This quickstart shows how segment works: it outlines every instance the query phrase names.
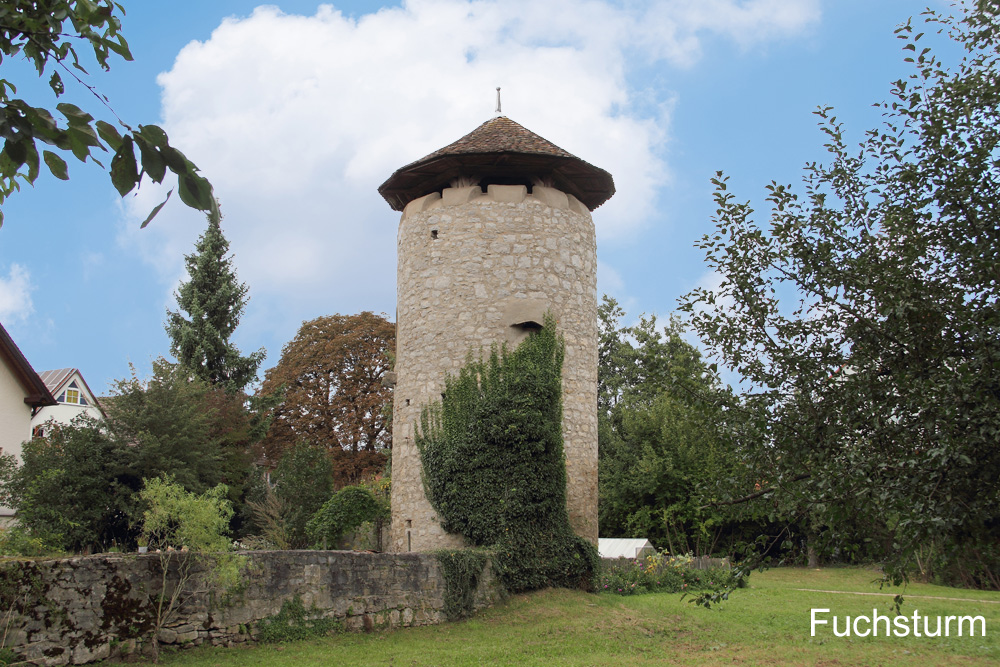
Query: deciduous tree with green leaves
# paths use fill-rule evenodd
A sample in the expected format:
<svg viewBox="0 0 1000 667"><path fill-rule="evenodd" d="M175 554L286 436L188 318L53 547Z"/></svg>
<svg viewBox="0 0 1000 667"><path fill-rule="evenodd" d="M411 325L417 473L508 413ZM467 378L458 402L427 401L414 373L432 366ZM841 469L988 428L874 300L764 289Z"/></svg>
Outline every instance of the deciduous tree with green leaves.
<svg viewBox="0 0 1000 667"><path fill-rule="evenodd" d="M133 494L139 486L134 474L135 449L106 432L96 420L81 416L71 425L54 425L46 430L46 437L34 438L24 444L21 466L11 456L0 472L0 499L17 510L18 523L32 534L69 551L99 550L129 543L133 538L130 522L135 505Z"/></svg>
<svg viewBox="0 0 1000 667"><path fill-rule="evenodd" d="M33 184L39 175L42 162L57 179L68 180L67 154L81 162L92 161L103 167L91 149L113 153L109 163L111 182L123 197L137 187L144 175L157 184L163 182L168 170L177 176L179 197L187 206L207 212L218 210L210 182L198 173L198 168L170 143L165 132L157 125L130 126L116 116L107 99L85 80L88 51L97 66L106 71L115 55L130 62L133 58L122 30L123 5L111 0L1 0L0 5L0 58L25 57L42 77L49 76L49 86L57 99L65 92L64 76L74 80L93 93L98 106L103 106L125 132L71 103L57 103L55 109L65 120L57 120L49 109L17 97L17 84L5 76L0 79L0 136L5 140L0 156L0 204L23 183ZM167 201L155 207L140 226L145 227ZM84 45L79 54L75 45Z"/></svg>
<svg viewBox="0 0 1000 667"><path fill-rule="evenodd" d="M230 339L239 323L246 304L248 287L238 281L231 256L227 256L229 244L221 229L221 215L217 212L208 214L208 227L195 244L195 252L185 257L188 278L175 293L179 311L167 311L166 330L171 340L171 352L177 359L180 365L202 380L232 393L242 392L256 378L258 369L266 354L263 348L246 356L242 355Z"/></svg>
<svg viewBox="0 0 1000 667"><path fill-rule="evenodd" d="M886 572L898 582L918 558L936 550L940 573L974 585L1000 586L1000 447L1000 173L1000 4L982 0L954 6L955 16L925 11L926 28L907 22L896 30L914 73L894 83L881 126L868 132L860 147L851 148L830 108L818 110L830 161L806 166L802 193L774 182L768 189L770 224L756 223L749 203L737 200L723 174L716 177L716 230L702 240L709 266L723 278L718 289L696 289L682 300L703 342L749 383L744 403L755 414L757 443L743 443L758 485L736 500L765 502L777 511L809 509L832 542L841 542L840 527L853 520L884 532ZM948 36L962 47L956 62L945 63L926 42L937 38L920 31Z"/></svg>
<svg viewBox="0 0 1000 667"><path fill-rule="evenodd" d="M643 316L635 326L622 326L624 312L614 300L605 296L599 308L600 333L599 378L599 443L600 483L599 522L601 536L650 538L656 546L676 554L729 554L744 537L744 526L727 511L707 506L714 479L730 478L739 464L729 431L734 427L730 392L721 386L713 370L702 358L699 350L682 338L684 330L678 318L671 318L666 326L659 327L656 318Z"/></svg>
<svg viewBox="0 0 1000 667"><path fill-rule="evenodd" d="M309 543L306 527L307 523L331 496L333 489L333 469L326 448L305 442L301 442L283 455L271 478L274 484L274 493L281 502L280 521L283 525L289 543L292 548L306 548Z"/></svg>
<svg viewBox="0 0 1000 667"><path fill-rule="evenodd" d="M104 426L118 440L129 445L135 451L131 472L136 479L135 489L139 480L167 474L189 491L200 493L218 484L222 477L220 435L213 431L215 415L207 399L211 390L207 383L189 377L185 370L162 359L154 360L152 376L143 380L133 371L132 377L114 381L109 400L105 401L106 420Z"/></svg>
<svg viewBox="0 0 1000 667"><path fill-rule="evenodd" d="M157 663L159 654L159 634L166 624L172 621L195 593L194 581L200 569L210 585L227 592L237 586L240 580L240 571L247 558L232 553L232 541L227 537L229 523L234 511L226 497L229 490L221 484L200 494L191 493L169 477L145 479L139 495L145 507L142 517L142 535L158 557L159 585L149 593L153 624L150 634L153 661Z"/></svg>

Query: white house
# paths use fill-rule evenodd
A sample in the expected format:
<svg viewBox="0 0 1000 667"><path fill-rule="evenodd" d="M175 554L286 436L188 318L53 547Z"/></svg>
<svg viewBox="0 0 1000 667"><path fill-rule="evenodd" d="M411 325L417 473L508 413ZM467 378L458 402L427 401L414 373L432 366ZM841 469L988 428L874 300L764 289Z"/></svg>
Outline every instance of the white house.
<svg viewBox="0 0 1000 667"><path fill-rule="evenodd" d="M53 422L68 425L79 415L87 415L96 419L103 419L103 413L98 402L78 369L74 368L64 368L55 370L43 371L39 376L55 400L55 404L45 406L36 411L31 421L32 434L39 437L44 436L49 424Z"/></svg>
<svg viewBox="0 0 1000 667"><path fill-rule="evenodd" d="M42 408L56 405L56 401L44 383L28 362L2 325L0 323L0 453L11 454L20 459L22 448L22 443L31 437L33 416ZM11 508L0 505L0 526L9 523L14 513Z"/></svg>

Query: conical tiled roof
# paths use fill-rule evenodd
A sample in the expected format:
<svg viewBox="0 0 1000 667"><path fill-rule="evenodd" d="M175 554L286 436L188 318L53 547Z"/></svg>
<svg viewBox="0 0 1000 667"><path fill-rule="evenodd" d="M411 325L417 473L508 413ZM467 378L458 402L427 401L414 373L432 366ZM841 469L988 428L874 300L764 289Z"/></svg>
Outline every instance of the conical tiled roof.
<svg viewBox="0 0 1000 667"><path fill-rule="evenodd" d="M397 170L378 190L395 210L401 210L412 200L447 187L454 178L471 177L490 182L509 182L541 180L549 182L555 187L574 196L592 210L610 198L615 192L613 180L609 173L576 157L506 117L499 116L484 123L472 132L449 145Z"/></svg>

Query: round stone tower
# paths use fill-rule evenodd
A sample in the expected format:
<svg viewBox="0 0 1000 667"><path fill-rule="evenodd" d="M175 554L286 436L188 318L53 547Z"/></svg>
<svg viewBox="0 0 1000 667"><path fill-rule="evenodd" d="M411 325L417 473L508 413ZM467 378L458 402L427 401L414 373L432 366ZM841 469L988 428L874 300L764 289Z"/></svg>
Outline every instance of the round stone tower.
<svg viewBox="0 0 1000 667"><path fill-rule="evenodd" d="M393 420L391 550L417 552L464 545L461 536L445 534L425 494L414 433L423 406L441 397L446 375L457 373L470 354L488 353L492 344L506 342L512 347L543 323L545 313L551 310L567 343L563 368L563 429L567 479L567 510L574 531L597 544L598 497L596 240L591 211L615 194L612 175L575 157L506 117L498 116L452 144L396 171L378 190L394 209L402 212L398 233L396 378Z"/></svg>

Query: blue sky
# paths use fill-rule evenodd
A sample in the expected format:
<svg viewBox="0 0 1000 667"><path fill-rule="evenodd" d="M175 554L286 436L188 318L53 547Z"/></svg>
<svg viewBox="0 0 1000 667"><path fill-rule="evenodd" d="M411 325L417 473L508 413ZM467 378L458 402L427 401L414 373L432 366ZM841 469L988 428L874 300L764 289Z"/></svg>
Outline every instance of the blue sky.
<svg viewBox="0 0 1000 667"><path fill-rule="evenodd" d="M694 242L712 228L712 174L721 169L731 176L731 189L763 210L763 187L772 180L795 184L806 161L823 160L822 138L812 113L818 105L833 105L855 141L880 118L871 105L886 98L891 82L910 73L892 29L927 4L910 0L639 0L629 1L415 0L398 3L285 1L266 6L240 0L175 0L170 3L126 2L124 29L136 60L88 77L126 123L158 123L215 184L239 275L250 287L250 301L235 340L244 352L266 347L265 369L274 365L303 320L334 313L394 312L396 214L375 190L394 169L459 138L493 115L496 86L502 86L504 115L614 175L618 194L593 214L598 230L599 290L618 298L633 319L643 312L665 316L675 310L677 296L713 281ZM137 226L164 193L148 183L123 202L100 167L71 162L68 184L45 176L6 201L0 237L0 319L36 370L78 366L98 394L129 372L129 362L146 374L152 359L169 352L162 322L183 273L183 258L204 228L204 217L173 200L146 230ZM6 60L3 75L19 82L19 94L36 104L55 106L46 85L20 64ZM68 82L68 99L111 121L84 89Z"/></svg>

